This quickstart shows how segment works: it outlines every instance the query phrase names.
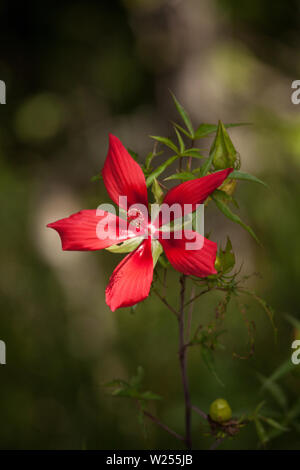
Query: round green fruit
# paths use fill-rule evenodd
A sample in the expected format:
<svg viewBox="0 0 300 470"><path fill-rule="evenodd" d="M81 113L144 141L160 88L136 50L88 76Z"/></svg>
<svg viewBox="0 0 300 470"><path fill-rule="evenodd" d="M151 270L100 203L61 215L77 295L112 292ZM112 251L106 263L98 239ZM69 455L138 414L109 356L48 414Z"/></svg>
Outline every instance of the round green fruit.
<svg viewBox="0 0 300 470"><path fill-rule="evenodd" d="M232 416L232 411L227 401L224 399L219 398L215 400L215 401L211 403L210 408L209 414L212 420L216 422L222 423L230 420Z"/></svg>

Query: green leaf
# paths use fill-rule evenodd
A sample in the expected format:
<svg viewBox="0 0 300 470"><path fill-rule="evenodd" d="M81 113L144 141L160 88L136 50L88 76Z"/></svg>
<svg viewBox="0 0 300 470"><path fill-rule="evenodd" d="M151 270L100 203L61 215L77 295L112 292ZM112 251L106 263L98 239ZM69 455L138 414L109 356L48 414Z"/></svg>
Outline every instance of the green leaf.
<svg viewBox="0 0 300 470"><path fill-rule="evenodd" d="M208 135L217 131L218 126L213 124L208 124L202 123L197 129L194 136L196 140L197 139L202 138Z"/></svg>
<svg viewBox="0 0 300 470"><path fill-rule="evenodd" d="M238 204L234 197L223 190L218 189L214 191L214 194L217 198L219 200L222 202L226 203L227 202L231 202L236 206L234 207L239 208Z"/></svg>
<svg viewBox="0 0 300 470"><path fill-rule="evenodd" d="M153 261L153 268L155 267L158 260L163 251L163 250L162 246L158 240L152 240L151 248Z"/></svg>
<svg viewBox="0 0 300 470"><path fill-rule="evenodd" d="M183 127L176 123L172 121L173 126L174 126L179 130L187 137L191 139L193 139L193 135L192 135L183 128Z"/></svg>
<svg viewBox="0 0 300 470"><path fill-rule="evenodd" d="M269 439L266 432L264 427L259 419L257 418L255 421L256 429L258 437L261 443L264 445L269 441Z"/></svg>
<svg viewBox="0 0 300 470"><path fill-rule="evenodd" d="M142 366L138 366L137 369L137 374L131 378L130 382L130 386L135 388L139 388L141 385L142 381L144 377L144 370Z"/></svg>
<svg viewBox="0 0 300 470"><path fill-rule="evenodd" d="M183 107L178 101L173 93L171 91L171 94L175 104L177 110L186 126L186 127L189 132L191 136L194 136L194 130L190 119L187 113Z"/></svg>
<svg viewBox="0 0 300 470"><path fill-rule="evenodd" d="M197 176L191 172L178 172L164 179L164 181L171 180L181 180L186 181L194 179L198 178L197 177Z"/></svg>
<svg viewBox="0 0 300 470"><path fill-rule="evenodd" d="M263 401L259 403L256 408L254 412L254 416L257 416L259 412L265 405L265 401Z"/></svg>
<svg viewBox="0 0 300 470"><path fill-rule="evenodd" d="M102 174L100 173L96 175L92 177L91 177L90 181L93 182L94 182L98 181L102 179Z"/></svg>
<svg viewBox="0 0 300 470"><path fill-rule="evenodd" d="M107 248L105 249L113 253L127 253L131 252L137 248L143 240L145 238L141 237L135 237L135 238L127 240L124 241L119 244L113 245Z"/></svg>
<svg viewBox="0 0 300 470"><path fill-rule="evenodd" d="M177 159L180 157L177 155L171 157L159 166L147 177L146 182L147 187L149 187L151 185L155 178L156 178L169 166Z"/></svg>
<svg viewBox="0 0 300 470"><path fill-rule="evenodd" d="M230 172L229 178L232 179L243 180L258 183L265 186L267 189L268 187L268 185L258 178L248 173L243 172L236 170L234 170L231 174Z"/></svg>
<svg viewBox="0 0 300 470"><path fill-rule="evenodd" d="M127 150L128 152L135 161L138 161L139 157L137 153L131 149L129 148L127 148Z"/></svg>
<svg viewBox="0 0 300 470"><path fill-rule="evenodd" d="M161 187L156 178L154 178L153 183L151 189L153 196L154 194L155 201L156 203L161 204L163 200L164 196L164 193Z"/></svg>
<svg viewBox="0 0 300 470"><path fill-rule="evenodd" d="M234 222L242 226L256 241L260 246L261 244L259 240L253 230L247 225L243 222L242 221L238 215L233 213L229 207L221 201L215 193L213 193L211 197L215 201L216 205L221 212L228 218Z"/></svg>
<svg viewBox="0 0 300 470"><path fill-rule="evenodd" d="M169 262L165 256L163 252L162 254L159 258L158 261L161 266L165 269L168 269L170 267L170 263Z"/></svg>
<svg viewBox="0 0 300 470"><path fill-rule="evenodd" d="M289 358L279 366L267 380L267 383L274 382L280 379L292 371L297 366L292 363L290 358ZM263 386L263 388L266 388L266 381Z"/></svg>
<svg viewBox="0 0 300 470"><path fill-rule="evenodd" d="M165 152L161 151L159 152L151 152L146 156L144 169L146 174L147 173L148 173L150 169L153 158L163 154Z"/></svg>
<svg viewBox="0 0 300 470"><path fill-rule="evenodd" d="M212 164L212 162L214 155L213 151L211 148L209 156L206 160L202 167L201 168L201 176L205 176L208 172Z"/></svg>
<svg viewBox="0 0 300 470"><path fill-rule="evenodd" d="M165 137L157 136L149 136L153 139L165 145L170 148L177 153L180 153L178 147L173 143L171 139Z"/></svg>
<svg viewBox="0 0 300 470"><path fill-rule="evenodd" d="M128 382L125 381L121 379L113 379L113 380L108 382L103 385L106 387L116 387L114 386L123 387L127 387L129 386Z"/></svg>
<svg viewBox="0 0 300 470"><path fill-rule="evenodd" d="M291 315L289 314L285 314L285 317L289 323L293 326L298 330L300 331L300 320L299 320Z"/></svg>
<svg viewBox="0 0 300 470"><path fill-rule="evenodd" d="M182 156L186 156L200 159L206 158L199 152L201 152L200 149L195 148L192 148L185 150L182 155Z"/></svg>
<svg viewBox="0 0 300 470"><path fill-rule="evenodd" d="M203 344L201 346L201 355L204 362L208 369L212 374L218 382L220 385L224 387L224 384L218 376L216 370L213 353L212 353L211 349L210 349Z"/></svg>
<svg viewBox="0 0 300 470"><path fill-rule="evenodd" d="M140 398L143 400L161 400L162 398L161 396L150 391L145 391L147 392L140 393Z"/></svg>
<svg viewBox="0 0 300 470"><path fill-rule="evenodd" d="M182 138L180 133L179 132L176 127L174 127L175 133L176 133L179 145L180 153L181 155L185 150L185 146Z"/></svg>
<svg viewBox="0 0 300 470"><path fill-rule="evenodd" d="M298 398L298 399L294 405L292 406L287 415L287 420L290 421L294 421L300 414L300 398Z"/></svg>
<svg viewBox="0 0 300 470"><path fill-rule="evenodd" d="M218 126L213 124L206 124L204 123L199 126L195 132L194 137L196 139L202 138L217 131ZM237 127L246 125L250 125L252 123L230 123L228 124L224 124L225 128Z"/></svg>
<svg viewBox="0 0 300 470"><path fill-rule="evenodd" d="M258 373L257 375L264 388L265 389L270 393L279 405L280 406L284 409L286 409L287 405L287 399L281 387L275 382L271 381L266 377L265 377L261 374Z"/></svg>
<svg viewBox="0 0 300 470"><path fill-rule="evenodd" d="M273 419L264 416L260 418L267 423L267 424L276 429L283 432L288 432L289 430L288 428L282 425Z"/></svg>

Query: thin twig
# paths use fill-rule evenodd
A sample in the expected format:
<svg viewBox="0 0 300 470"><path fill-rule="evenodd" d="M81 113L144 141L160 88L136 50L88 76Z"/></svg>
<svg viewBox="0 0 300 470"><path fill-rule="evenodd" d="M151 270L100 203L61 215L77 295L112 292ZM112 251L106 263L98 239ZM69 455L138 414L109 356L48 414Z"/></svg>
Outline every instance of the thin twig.
<svg viewBox="0 0 300 470"><path fill-rule="evenodd" d="M165 299L166 294L167 282L167 270L165 267L164 271L163 280L163 296Z"/></svg>
<svg viewBox="0 0 300 470"><path fill-rule="evenodd" d="M178 313L167 301L156 289L153 289L153 291L160 299L164 304L177 318L179 317Z"/></svg>
<svg viewBox="0 0 300 470"><path fill-rule="evenodd" d="M221 443L226 439L224 438L220 438L218 439L211 445L209 450L214 450L221 445Z"/></svg>
<svg viewBox="0 0 300 470"><path fill-rule="evenodd" d="M191 408L203 418L203 419L208 420L208 415L203 411L197 407L193 405L192 406Z"/></svg>
<svg viewBox="0 0 300 470"><path fill-rule="evenodd" d="M190 299L189 301L185 303L184 307L186 307L192 303L200 297L206 293L207 293L213 289L211 288L207 288L207 289L198 294Z"/></svg>
<svg viewBox="0 0 300 470"><path fill-rule="evenodd" d="M187 319L186 336L186 342L188 343L189 341L191 329L192 321L193 310L194 304L192 301L190 304L190 307L188 313ZM190 301L195 295L195 287L193 284L190 298Z"/></svg>
<svg viewBox="0 0 300 470"><path fill-rule="evenodd" d="M150 413L144 410L143 409L143 414L148 418L158 425L160 427L173 436L179 440L184 441L185 441L185 438L174 431L166 425L160 421L160 420Z"/></svg>
<svg viewBox="0 0 300 470"><path fill-rule="evenodd" d="M180 292L180 302L179 319L178 317L179 325L179 356L181 371L184 394L185 406L185 442L188 449L192 449L191 428L191 405L190 396L187 373L186 354L187 349L185 344L184 335L184 307L185 293L186 277L183 273L180 278L181 289Z"/></svg>

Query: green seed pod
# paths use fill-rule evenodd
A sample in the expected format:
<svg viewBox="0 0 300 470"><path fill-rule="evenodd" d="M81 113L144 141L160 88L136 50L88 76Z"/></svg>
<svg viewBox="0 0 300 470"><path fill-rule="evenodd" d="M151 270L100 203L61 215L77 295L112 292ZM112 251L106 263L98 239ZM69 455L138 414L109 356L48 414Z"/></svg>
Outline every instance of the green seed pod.
<svg viewBox="0 0 300 470"><path fill-rule="evenodd" d="M218 398L220 399L216 399L210 406L210 410L209 413L211 419L216 422L221 423L225 422L230 420L232 416L232 411L227 401L224 399Z"/></svg>
<svg viewBox="0 0 300 470"><path fill-rule="evenodd" d="M234 167L237 159L237 152L229 136L225 127L221 121L219 121L216 136L211 149L210 153L213 153L213 157L212 162L215 169L219 170L224 169L230 167Z"/></svg>

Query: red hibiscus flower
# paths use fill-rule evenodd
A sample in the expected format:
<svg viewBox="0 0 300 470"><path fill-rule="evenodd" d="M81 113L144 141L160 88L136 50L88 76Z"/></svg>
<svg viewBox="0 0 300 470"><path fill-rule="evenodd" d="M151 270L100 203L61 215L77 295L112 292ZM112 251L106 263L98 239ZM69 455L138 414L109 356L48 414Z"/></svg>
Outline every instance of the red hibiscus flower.
<svg viewBox="0 0 300 470"><path fill-rule="evenodd" d="M163 231L159 229L163 223L158 216L153 224L147 215L139 208L144 207L148 208L148 198L145 177L141 168L130 155L117 137L109 135L109 149L102 173L104 184L111 199L123 209L131 208L127 212L127 221L107 211L91 210L84 210L50 224L46 226L56 230L60 234L63 250L89 251L102 249L111 247L127 240L137 239L140 243L135 250L129 253L115 269L106 288L106 302L113 312L118 308L131 306L143 300L149 295L153 274L155 259L153 247L158 244L162 247L171 265L177 270L187 275L202 277L216 273L215 266L217 244L203 237L198 233L191 230L184 230L170 232L167 238L163 236ZM203 177L182 183L170 190L164 198L163 203L171 206L175 203L184 209L184 205L190 204L190 211L196 210L196 204L201 204L212 192L222 184L233 169L229 168ZM200 249L186 249L186 244L192 241L199 243ZM124 195L128 199L126 205Z"/></svg>

